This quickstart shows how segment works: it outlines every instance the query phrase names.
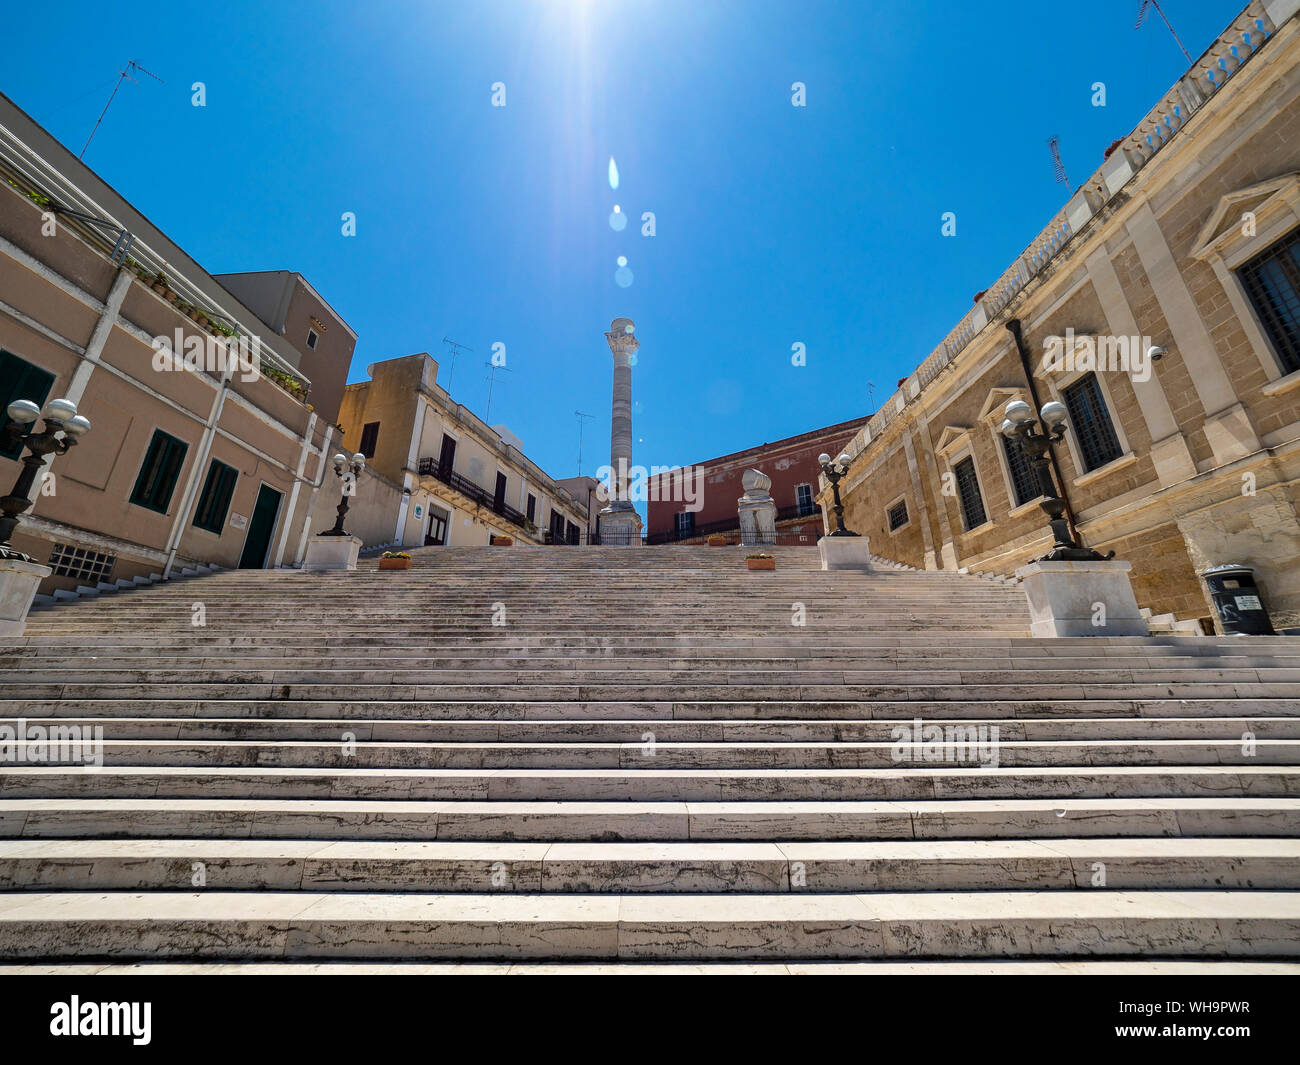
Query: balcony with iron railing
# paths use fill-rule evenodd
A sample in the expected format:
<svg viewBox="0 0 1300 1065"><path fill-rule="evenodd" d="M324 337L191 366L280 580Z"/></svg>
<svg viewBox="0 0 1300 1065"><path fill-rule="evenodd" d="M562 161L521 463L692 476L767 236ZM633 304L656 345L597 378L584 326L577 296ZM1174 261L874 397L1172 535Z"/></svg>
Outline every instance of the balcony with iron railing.
<svg viewBox="0 0 1300 1065"><path fill-rule="evenodd" d="M454 471L449 463L444 464L433 458L419 459L417 471L420 476L431 476L450 487L474 503L487 508L522 529L530 522L523 513L508 505L502 500L498 500L493 492Z"/></svg>

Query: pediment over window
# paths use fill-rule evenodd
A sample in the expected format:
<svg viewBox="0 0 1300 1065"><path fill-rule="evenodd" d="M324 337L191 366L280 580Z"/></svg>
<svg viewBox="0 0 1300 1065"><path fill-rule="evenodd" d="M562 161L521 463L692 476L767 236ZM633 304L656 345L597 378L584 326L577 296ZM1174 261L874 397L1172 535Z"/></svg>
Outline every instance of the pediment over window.
<svg viewBox="0 0 1300 1065"><path fill-rule="evenodd" d="M991 389L981 409L979 416L980 421L991 421L995 416L1000 423L1004 416L1003 412L1006 406L1010 401L1023 398L1024 394L1024 388L1008 387L996 387Z"/></svg>
<svg viewBox="0 0 1300 1065"><path fill-rule="evenodd" d="M961 427L948 425L943 428L936 446L936 451L941 454L947 453L969 439L971 431L969 427Z"/></svg>
<svg viewBox="0 0 1300 1065"><path fill-rule="evenodd" d="M1222 197L1199 233L1191 251L1191 257L1200 260L1207 260L1230 253L1254 242L1257 236L1245 231L1243 216L1249 213L1254 216L1253 227L1257 235L1282 212L1300 213L1300 172L1292 172L1227 194Z"/></svg>

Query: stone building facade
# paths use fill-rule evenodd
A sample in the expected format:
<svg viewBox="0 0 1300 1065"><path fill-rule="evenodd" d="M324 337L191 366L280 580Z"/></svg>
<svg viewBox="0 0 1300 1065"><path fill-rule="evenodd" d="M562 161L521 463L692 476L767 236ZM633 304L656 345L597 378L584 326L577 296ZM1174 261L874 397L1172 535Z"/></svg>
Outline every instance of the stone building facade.
<svg viewBox="0 0 1300 1065"><path fill-rule="evenodd" d="M1066 436L1054 449L1057 471L1079 535L1087 545L1130 562L1139 605L1214 625L1214 613L1200 574L1217 563L1253 566L1276 626L1300 624L1300 26L1297 0L1255 0L1131 133L1113 145L1101 167L855 437L849 449L854 461L841 486L849 528L870 536L873 553L919 567L1008 573L1046 551L1051 539L1022 459L998 432L1008 400L1063 401L1071 411ZM1023 333L1024 357L1012 329Z"/></svg>
<svg viewBox="0 0 1300 1065"><path fill-rule="evenodd" d="M778 533L784 542L813 545L823 533L822 516L816 502L820 469L816 459L823 451L836 457L867 419L861 418L839 423L701 462L687 468L703 478L696 511L682 500L688 494L677 490L682 474L676 471L658 474L648 484L648 542L699 543L710 533L734 533L731 538L739 541L738 499L746 492L741 481L747 470L756 469L771 478L771 495L778 508Z"/></svg>
<svg viewBox="0 0 1300 1065"><path fill-rule="evenodd" d="M0 95L0 423L10 402L25 399L40 405L62 396L71 399L93 426L76 447L41 471L12 546L53 569L38 591L48 595L159 574L202 563L255 568L291 565L303 556L308 513L336 432L308 403L311 378L301 369L299 353L136 209L7 98ZM21 448L0 454L0 489L7 493L19 475Z"/></svg>
<svg viewBox="0 0 1300 1065"><path fill-rule="evenodd" d="M508 536L520 544L576 544L582 542L588 522L588 500L577 499L524 455L521 442L503 426L489 426L437 385L438 363L425 352L372 364L367 369L370 380L345 386L340 412L344 453L364 452L369 464L359 480L355 515L349 514L348 529L368 544L395 542L404 546L487 546L494 536ZM327 529L333 521L337 495L332 487L320 496L312 517L312 530Z"/></svg>

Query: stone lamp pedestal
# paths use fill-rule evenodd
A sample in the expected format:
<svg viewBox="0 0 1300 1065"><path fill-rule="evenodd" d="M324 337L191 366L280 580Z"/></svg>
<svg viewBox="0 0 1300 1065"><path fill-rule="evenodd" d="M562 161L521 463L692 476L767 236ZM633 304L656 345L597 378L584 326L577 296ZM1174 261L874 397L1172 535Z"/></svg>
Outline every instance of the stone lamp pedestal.
<svg viewBox="0 0 1300 1065"><path fill-rule="evenodd" d="M1136 602L1129 576L1131 563L1119 561L1037 561L1015 570L1022 582L1028 599L1033 637L1147 636L1149 630Z"/></svg>
<svg viewBox="0 0 1300 1065"><path fill-rule="evenodd" d="M355 536L318 534L310 538L302 567L303 571L355 570L362 545L362 541Z"/></svg>
<svg viewBox="0 0 1300 1065"><path fill-rule="evenodd" d="M822 570L831 570L844 569L865 572L872 571L869 548L869 537L860 535L856 536L840 536L830 535L819 538L818 547Z"/></svg>
<svg viewBox="0 0 1300 1065"><path fill-rule="evenodd" d="M51 568L32 562L11 558L0 558L0 637L21 636L25 630L26 620L40 581L52 573Z"/></svg>

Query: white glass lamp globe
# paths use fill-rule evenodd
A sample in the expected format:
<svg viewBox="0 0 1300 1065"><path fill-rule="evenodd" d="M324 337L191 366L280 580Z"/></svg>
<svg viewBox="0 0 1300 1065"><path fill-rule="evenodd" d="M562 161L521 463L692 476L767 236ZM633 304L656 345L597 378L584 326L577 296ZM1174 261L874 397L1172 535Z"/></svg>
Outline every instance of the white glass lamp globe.
<svg viewBox="0 0 1300 1065"><path fill-rule="evenodd" d="M1064 424L1068 416L1068 410L1064 404L1058 401L1051 401L1043 405L1041 412L1042 418L1048 425L1053 427Z"/></svg>
<svg viewBox="0 0 1300 1065"><path fill-rule="evenodd" d="M19 424L28 424L35 421L40 415L40 408L34 403L29 400L16 400L8 405L7 410L8 417Z"/></svg>
<svg viewBox="0 0 1300 1065"><path fill-rule="evenodd" d="M830 462L830 457L828 453L823 453L818 456L818 464L824 466Z"/></svg>
<svg viewBox="0 0 1300 1065"><path fill-rule="evenodd" d="M91 422L80 414L66 420L63 424L63 429L66 434L74 437L78 437L91 429Z"/></svg>
<svg viewBox="0 0 1300 1065"><path fill-rule="evenodd" d="M42 413L47 420L63 423L77 414L76 404L65 398L61 398L50 401L46 404Z"/></svg>
<svg viewBox="0 0 1300 1065"><path fill-rule="evenodd" d="M1034 421L1034 413L1029 404L1022 400L1016 400L1007 404L1004 412L1007 419L1018 425Z"/></svg>

